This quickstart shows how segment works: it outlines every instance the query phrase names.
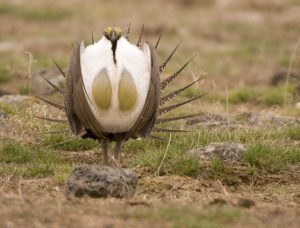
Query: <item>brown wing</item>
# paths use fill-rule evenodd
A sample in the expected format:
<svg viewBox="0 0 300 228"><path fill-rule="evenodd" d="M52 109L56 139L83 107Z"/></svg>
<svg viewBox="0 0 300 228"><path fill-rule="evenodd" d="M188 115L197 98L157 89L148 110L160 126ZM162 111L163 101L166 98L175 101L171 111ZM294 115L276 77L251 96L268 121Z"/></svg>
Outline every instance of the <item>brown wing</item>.
<svg viewBox="0 0 300 228"><path fill-rule="evenodd" d="M156 58L156 54L154 46L150 42L145 42L149 45L151 56L151 74L149 88L145 104L140 116L137 121L134 125L126 135L125 139L141 137L145 137L149 135L153 128L157 117L159 108L160 90L160 82L159 71Z"/></svg>
<svg viewBox="0 0 300 228"><path fill-rule="evenodd" d="M102 127L97 120L94 115L89 104L89 100L88 100L82 77L81 70L80 57L80 53L81 43L79 42L73 46L73 48L71 56L69 73L69 77L71 77L71 82L69 86L73 88L70 97L66 103L72 103L72 107L71 111L78 119L83 127L89 131L91 131L94 135L100 139L106 137Z"/></svg>

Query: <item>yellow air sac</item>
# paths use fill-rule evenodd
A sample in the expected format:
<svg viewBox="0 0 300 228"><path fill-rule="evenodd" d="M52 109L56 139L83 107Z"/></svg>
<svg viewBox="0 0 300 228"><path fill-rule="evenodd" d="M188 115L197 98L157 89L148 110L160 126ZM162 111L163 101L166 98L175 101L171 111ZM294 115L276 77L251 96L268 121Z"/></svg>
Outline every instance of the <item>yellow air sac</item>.
<svg viewBox="0 0 300 228"><path fill-rule="evenodd" d="M136 86L132 78L129 74L127 71L123 72L119 83L118 97L119 101L119 106L121 111L128 111L132 110L135 106L137 99L137 91Z"/></svg>
<svg viewBox="0 0 300 228"><path fill-rule="evenodd" d="M110 106L111 102L112 94L112 89L109 78L108 78L107 74L103 71L99 73L95 78L92 85L92 95L96 104L100 109L104 110L108 110Z"/></svg>

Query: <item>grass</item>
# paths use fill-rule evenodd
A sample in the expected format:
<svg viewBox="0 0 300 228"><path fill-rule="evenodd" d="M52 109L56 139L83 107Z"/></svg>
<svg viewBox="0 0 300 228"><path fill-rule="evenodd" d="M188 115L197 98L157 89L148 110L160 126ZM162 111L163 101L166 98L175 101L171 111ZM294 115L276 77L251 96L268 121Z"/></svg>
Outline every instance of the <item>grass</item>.
<svg viewBox="0 0 300 228"><path fill-rule="evenodd" d="M69 136L64 135L66 134L51 134L53 135L45 136L43 140L43 144L46 146L50 146L50 147L58 150L71 151L76 151L89 150L94 148L98 146L98 142L92 139L86 139L72 138Z"/></svg>
<svg viewBox="0 0 300 228"><path fill-rule="evenodd" d="M15 113L15 108L11 105L5 104L7 103L0 103L0 109L2 110L7 114L11 114Z"/></svg>
<svg viewBox="0 0 300 228"><path fill-rule="evenodd" d="M9 70L6 68L0 67L0 84L3 83L10 81L12 78L12 77Z"/></svg>
<svg viewBox="0 0 300 228"><path fill-rule="evenodd" d="M145 140L137 141L126 146L128 150L132 151L133 158L130 164L136 166L141 166L147 168L149 172L155 175L162 175L201 176L210 178L223 180L227 183L231 182L235 179L243 179L247 181L253 176L262 172L271 173L277 173L288 168L291 165L300 162L300 150L296 144L291 143L285 146L279 146L275 143L278 141L294 139L296 140L298 136L298 128L285 128L284 129L269 126L244 130L237 130L228 132L217 129L208 130L202 127L195 132L182 135L173 135L172 139L179 142L171 142L170 146L167 151L167 142L151 142ZM192 148L197 148L205 146L213 142L224 142L226 141L232 141L244 143L248 147L243 160L239 165L230 164L223 162L220 158L215 157L208 163L200 160L194 157L188 157L185 152ZM239 170L239 166L246 167Z"/></svg>
<svg viewBox="0 0 300 228"><path fill-rule="evenodd" d="M242 87L234 89L229 92L228 99L229 103L235 104L247 102L256 102L258 98L258 95L257 90L252 89L254 88L246 87Z"/></svg>
<svg viewBox="0 0 300 228"><path fill-rule="evenodd" d="M14 141L9 141L0 146L0 158L1 164L0 173L10 175L8 174L13 174L17 176L21 176L27 178L38 178L50 176L56 176L59 183L64 175L64 170L70 170L66 168L72 167L72 165L66 162L62 156L56 151L48 149L43 148L39 148L26 146Z"/></svg>
<svg viewBox="0 0 300 228"><path fill-rule="evenodd" d="M300 149L296 147L288 146L290 147L284 147L276 145L273 146L261 143L250 145L244 156L244 160L252 166L268 172L275 173L281 171L286 168L291 164L300 163Z"/></svg>
<svg viewBox="0 0 300 228"><path fill-rule="evenodd" d="M255 88L243 86L244 87L238 87L234 89L229 91L228 97L228 101L230 104L253 103L253 104L269 106L284 106L286 101L288 104L292 104L294 99L293 96L296 86L293 84L289 84L286 90L285 84L281 84L275 87L269 87L265 88L261 87ZM224 98L220 100L225 103L226 101Z"/></svg>
<svg viewBox="0 0 300 228"><path fill-rule="evenodd" d="M22 18L22 19L31 20L43 20L47 21L60 20L65 18L67 17L72 13L68 10L59 8L47 7L38 7L38 11L34 6L26 5L28 6L18 6L10 4L0 4L0 14L5 15Z"/></svg>
<svg viewBox="0 0 300 228"><path fill-rule="evenodd" d="M247 224L252 223L251 219L247 218L246 213L236 208L228 206L208 206L202 209L190 205L188 206L172 205L166 205L149 209L147 208L132 208L128 210L120 212L120 216L127 219L131 218L138 219L143 219L152 220L155 222L159 221L163 221L171 223L171 227L209 227L213 228L222 227L231 227L231 223L235 222L239 222Z"/></svg>
<svg viewBox="0 0 300 228"><path fill-rule="evenodd" d="M293 126L295 127L290 127L286 129L287 137L289 137L291 139L296 140L300 140L300 127L298 126Z"/></svg>
<svg viewBox="0 0 300 228"><path fill-rule="evenodd" d="M25 85L19 88L19 90L20 94L23 95L29 95L31 92L31 87L29 85Z"/></svg>

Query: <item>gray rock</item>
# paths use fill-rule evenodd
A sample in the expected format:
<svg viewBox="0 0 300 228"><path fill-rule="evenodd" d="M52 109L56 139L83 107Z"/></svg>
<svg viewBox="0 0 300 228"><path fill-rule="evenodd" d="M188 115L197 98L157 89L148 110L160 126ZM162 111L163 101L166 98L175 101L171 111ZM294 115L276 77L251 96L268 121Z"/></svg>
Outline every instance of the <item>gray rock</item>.
<svg viewBox="0 0 300 228"><path fill-rule="evenodd" d="M242 128L243 126L235 122L230 120L230 121L224 116L219 115L219 114L208 113L197 117L189 119L186 123L189 126L202 126L210 128L219 127L225 127L231 129L233 129Z"/></svg>
<svg viewBox="0 0 300 228"><path fill-rule="evenodd" d="M0 97L5 95L9 95L10 93L4 90L0 89Z"/></svg>
<svg viewBox="0 0 300 228"><path fill-rule="evenodd" d="M129 170L122 170L122 169L105 166L82 166L74 169L70 175L67 182L66 187L66 197L69 199L73 197L79 197L88 196L93 198L97 198L116 197L114 198L132 197L135 192L138 180L136 174Z"/></svg>
<svg viewBox="0 0 300 228"><path fill-rule="evenodd" d="M17 95L5 95L0 97L0 103L6 104L8 105L15 104L19 104L29 102L34 102L35 99L31 96Z"/></svg>
<svg viewBox="0 0 300 228"><path fill-rule="evenodd" d="M60 88L63 84L65 79L64 78L58 70L43 70L34 74L32 77L31 85L32 89L32 93L36 95L45 95L53 93L56 91L43 77L44 77L50 81L52 83Z"/></svg>
<svg viewBox="0 0 300 228"><path fill-rule="evenodd" d="M241 161L244 153L246 149L245 145L237 142L224 142L220 143L212 143L205 147L192 149L188 151L187 152L188 155L192 155L197 157L201 160L208 160L214 157L217 157L224 161L235 162Z"/></svg>
<svg viewBox="0 0 300 228"><path fill-rule="evenodd" d="M299 118L284 116L279 115L274 113L262 112L259 112L255 113L243 113L243 114L247 121L250 125L259 126L270 124L278 126L291 125L298 124L296 125L300 124L300 120Z"/></svg>

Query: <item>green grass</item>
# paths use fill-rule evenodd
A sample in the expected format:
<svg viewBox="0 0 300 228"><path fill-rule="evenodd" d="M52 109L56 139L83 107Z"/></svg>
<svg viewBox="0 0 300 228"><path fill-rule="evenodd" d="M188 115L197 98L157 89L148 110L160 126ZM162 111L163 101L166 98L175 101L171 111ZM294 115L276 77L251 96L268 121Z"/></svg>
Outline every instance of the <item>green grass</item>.
<svg viewBox="0 0 300 228"><path fill-rule="evenodd" d="M293 126L295 127L290 127L286 129L287 137L289 137L291 139L296 140L300 140L300 127L298 126Z"/></svg>
<svg viewBox="0 0 300 228"><path fill-rule="evenodd" d="M67 151L74 151L89 150L94 148L98 146L98 142L92 139L85 139L73 138L69 136L67 136L63 134L50 134L52 135L45 136L43 140L43 144L46 146L50 146L52 148Z"/></svg>
<svg viewBox="0 0 300 228"><path fill-rule="evenodd" d="M0 67L0 83L4 83L9 81L13 78L12 77L9 70L6 68Z"/></svg>
<svg viewBox="0 0 300 228"><path fill-rule="evenodd" d="M0 152L0 157L1 162L8 163L24 164L27 163L41 163L41 164L49 162L50 163L56 163L60 162L60 157L54 151L29 148L26 146L24 146L15 142L8 142L3 145Z"/></svg>
<svg viewBox="0 0 300 228"><path fill-rule="evenodd" d="M71 12L68 10L60 8L46 7L38 7L38 9L35 7L30 5L24 6L18 6L10 4L0 4L0 14L3 15L7 15L15 17L17 17L28 20L60 20L70 16Z"/></svg>
<svg viewBox="0 0 300 228"><path fill-rule="evenodd" d="M249 103L253 103L259 105L259 104L267 106L282 106L286 104L292 105L294 99L293 97L294 91L296 87L294 84L290 83L286 88L286 84L281 84L275 87L259 87L255 88L249 87L238 87L229 91L228 96L228 102L231 104ZM225 96L219 96L221 101L224 103L226 102Z"/></svg>
<svg viewBox="0 0 300 228"><path fill-rule="evenodd" d="M2 110L7 114L14 114L16 110L15 111L16 107L15 109L12 105L9 105L5 103L0 103L0 109Z"/></svg>
<svg viewBox="0 0 300 228"><path fill-rule="evenodd" d="M261 143L250 145L248 149L245 154L244 158L245 162L249 163L250 165L265 171L273 173L281 171L286 168L291 164L294 164L300 162L300 148L295 146L284 147L277 145L269 145Z"/></svg>
<svg viewBox="0 0 300 228"><path fill-rule="evenodd" d="M64 159L57 151L51 150L49 149L26 146L14 141L9 141L0 146L0 158L1 164L0 173L5 174L12 174L17 176L21 176L29 178L38 178L56 175L58 180L61 180L63 175L63 170L66 170L66 167L72 167L72 165L68 163Z"/></svg>
<svg viewBox="0 0 300 228"><path fill-rule="evenodd" d="M258 93L257 90L254 89L249 87L240 87L230 91L228 97L228 102L234 104L242 103L247 102L256 102L258 97Z"/></svg>
<svg viewBox="0 0 300 228"><path fill-rule="evenodd" d="M21 95L29 95L31 92L31 87L28 85L23 85L23 86L19 88L19 91Z"/></svg>
<svg viewBox="0 0 300 228"><path fill-rule="evenodd" d="M244 130L226 131L218 129L209 130L204 128L200 128L195 132L182 135L172 135L172 140L180 142L171 142L167 151L167 142L153 142L145 140L132 142L126 145L126 150L130 150L133 155L129 166L141 166L147 168L149 172L155 175L163 175L200 176L206 176L209 178L225 180L225 182L231 182L237 178L241 178L248 180L251 175L257 174L262 172L275 173L287 169L290 164L295 164L300 161L300 151L296 145L280 146L272 146L276 144L277 140L288 139L292 137L297 137L297 133L292 130L284 131L280 128L270 126L265 128L256 128ZM238 170L235 164L225 164L220 158L215 157L208 163L200 160L194 157L188 157L185 152L192 148L197 148L205 146L213 142L224 142L227 141L232 141L244 143L249 147L245 154L244 160L239 164L246 167L246 169Z"/></svg>
<svg viewBox="0 0 300 228"><path fill-rule="evenodd" d="M172 225L170 227L208 227L212 228L225 227L231 227L230 223L237 222L247 224L255 222L249 218L244 211L228 206L208 206L202 209L199 208L192 205L189 206L173 205L172 204L167 206L164 205L159 207L150 208L130 208L119 213L122 218L146 219L154 222L164 221Z"/></svg>

